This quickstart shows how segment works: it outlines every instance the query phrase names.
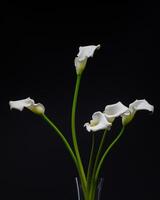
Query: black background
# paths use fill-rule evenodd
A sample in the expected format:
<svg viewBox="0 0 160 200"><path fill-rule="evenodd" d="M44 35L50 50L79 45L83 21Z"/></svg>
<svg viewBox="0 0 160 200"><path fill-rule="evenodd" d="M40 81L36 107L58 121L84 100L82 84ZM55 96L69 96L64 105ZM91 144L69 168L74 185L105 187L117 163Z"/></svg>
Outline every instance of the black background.
<svg viewBox="0 0 160 200"><path fill-rule="evenodd" d="M76 199L75 178L77 174L72 161L58 137L40 118L27 110L21 112L14 110L10 112L8 104L9 100L16 100L31 97L37 102L42 102L45 106L47 114L63 131L71 143L70 126L70 114L76 77L74 59L80 46L101 44L101 49L95 53L94 57L89 59L82 79L79 97L77 118L78 140L83 161L86 167L89 152L91 135L83 128L83 124L90 120L92 114L98 110L102 111L106 105L121 101L127 106L136 99L145 99L156 107L153 115L144 111L137 114L135 119L128 127L120 142L114 148L105 162L101 175L105 179L102 195L102 199L114 200L119 198L124 200L155 199L158 193L159 177L158 157L159 145L158 139L159 133L158 125L159 121L159 105L158 46L159 40L158 23L158 7L152 3L140 1L109 1L105 3L93 3L87 6L85 2L79 2L69 5L56 5L52 2L41 2L11 3L7 1L2 9L3 16L1 30L1 93L1 138L2 146L1 169L2 190L3 200L12 198L21 199ZM120 128L120 120L117 120L109 135L108 142L112 140ZM96 138L98 143L102 133L97 131Z"/></svg>

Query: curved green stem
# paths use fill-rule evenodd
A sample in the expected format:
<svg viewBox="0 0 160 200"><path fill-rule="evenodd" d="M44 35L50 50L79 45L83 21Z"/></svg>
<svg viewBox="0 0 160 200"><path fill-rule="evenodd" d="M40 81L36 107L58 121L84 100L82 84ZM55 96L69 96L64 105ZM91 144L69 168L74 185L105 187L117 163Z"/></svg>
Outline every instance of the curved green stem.
<svg viewBox="0 0 160 200"><path fill-rule="evenodd" d="M60 137L65 145L71 156L73 160L77 167L77 160L72 149L70 145L62 133L55 125L44 113L42 116L42 118L57 132L57 133Z"/></svg>
<svg viewBox="0 0 160 200"><path fill-rule="evenodd" d="M77 101L79 89L81 79L81 75L77 75L77 79L76 84L74 95L72 107L71 122L72 137L74 149L75 150L75 154L77 158L77 163L79 168L81 181L83 190L86 190L87 186L86 176L85 175L83 166L80 155L78 146L77 141L76 133L75 120L76 109L77 105Z"/></svg>
<svg viewBox="0 0 160 200"><path fill-rule="evenodd" d="M99 173L103 163L107 155L116 142L119 140L125 129L125 126L123 126L120 132L116 138L114 140L109 146L106 150L101 159L97 168L95 176L95 180L99 179L98 178Z"/></svg>
<svg viewBox="0 0 160 200"><path fill-rule="evenodd" d="M92 142L90 155L88 168L87 173L87 188L91 187L90 186L91 176L93 161L94 150L95 140L95 135L93 132L92 137Z"/></svg>
<svg viewBox="0 0 160 200"><path fill-rule="evenodd" d="M103 148L103 146L107 133L107 129L105 129L105 130L102 137L99 147L96 157L94 165L93 170L91 181L90 194L92 196L94 191L95 185L95 175L98 164L99 159L101 152Z"/></svg>

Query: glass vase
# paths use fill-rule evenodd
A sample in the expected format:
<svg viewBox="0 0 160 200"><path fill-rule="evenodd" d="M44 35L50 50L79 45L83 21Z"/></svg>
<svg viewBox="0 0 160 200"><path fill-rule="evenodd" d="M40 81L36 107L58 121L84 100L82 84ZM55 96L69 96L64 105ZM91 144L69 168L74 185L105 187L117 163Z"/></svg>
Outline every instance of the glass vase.
<svg viewBox="0 0 160 200"><path fill-rule="evenodd" d="M95 198L91 200L103 200L101 198L102 190L104 179L102 178L100 178L99 182L96 188L96 191ZM84 197L84 195L79 181L77 177L75 179L76 183L77 195L77 200L85 200Z"/></svg>

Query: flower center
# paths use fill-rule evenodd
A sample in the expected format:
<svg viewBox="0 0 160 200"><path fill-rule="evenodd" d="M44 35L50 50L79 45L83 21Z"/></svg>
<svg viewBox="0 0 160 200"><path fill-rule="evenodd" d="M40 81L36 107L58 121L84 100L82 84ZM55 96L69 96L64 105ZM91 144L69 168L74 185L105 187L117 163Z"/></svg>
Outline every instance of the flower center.
<svg viewBox="0 0 160 200"><path fill-rule="evenodd" d="M90 126L92 126L92 127L97 125L99 123L98 119L95 119L90 121Z"/></svg>

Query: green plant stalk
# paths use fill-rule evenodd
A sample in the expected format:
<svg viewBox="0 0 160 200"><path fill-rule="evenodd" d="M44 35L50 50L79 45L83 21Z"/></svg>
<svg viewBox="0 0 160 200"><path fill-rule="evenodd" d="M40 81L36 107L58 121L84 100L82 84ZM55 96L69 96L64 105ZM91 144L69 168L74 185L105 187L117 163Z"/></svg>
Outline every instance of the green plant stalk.
<svg viewBox="0 0 160 200"><path fill-rule="evenodd" d="M81 174L80 169L78 164L77 159L70 145L62 133L55 125L44 113L42 116L42 118L57 132L57 133L60 137L65 145L71 156L74 162L79 173L80 174ZM84 190L84 186L82 185L83 190ZM82 183L82 179L80 175L80 177ZM87 195L85 192L84 195Z"/></svg>
<svg viewBox="0 0 160 200"><path fill-rule="evenodd" d="M87 189L89 189L90 188L91 176L92 169L93 165L94 153L95 139L95 135L93 132L92 137L92 143L91 148L89 161L87 173Z"/></svg>
<svg viewBox="0 0 160 200"><path fill-rule="evenodd" d="M99 147L96 157L93 169L91 181L90 190L90 196L93 196L94 191L96 186L95 183L96 185L95 179L95 175L98 164L99 158L102 151L104 142L107 134L107 129L105 129L105 130L102 137Z"/></svg>
<svg viewBox="0 0 160 200"><path fill-rule="evenodd" d="M57 133L60 137L65 145L71 156L76 166L77 166L77 161L76 156L75 156L73 151L70 145L63 134L62 133L56 126L53 122L54 121L52 121L44 114L43 113L42 118L57 132Z"/></svg>
<svg viewBox="0 0 160 200"><path fill-rule="evenodd" d="M73 144L75 152L76 158L77 158L77 162L79 169L79 173L80 171L79 175L81 179L82 188L84 193L84 195L86 195L87 189L87 184L86 177L84 171L83 165L81 159L78 146L77 141L76 133L75 120L76 109L77 105L77 101L79 89L81 79L81 75L77 75L76 85L74 94L72 107L71 120L71 124L72 136Z"/></svg>
<svg viewBox="0 0 160 200"><path fill-rule="evenodd" d="M116 138L114 140L109 146L106 150L101 159L97 168L95 176L95 180L97 181L100 170L105 159L111 149L120 138L122 135L125 129L125 126L123 126L120 132Z"/></svg>

